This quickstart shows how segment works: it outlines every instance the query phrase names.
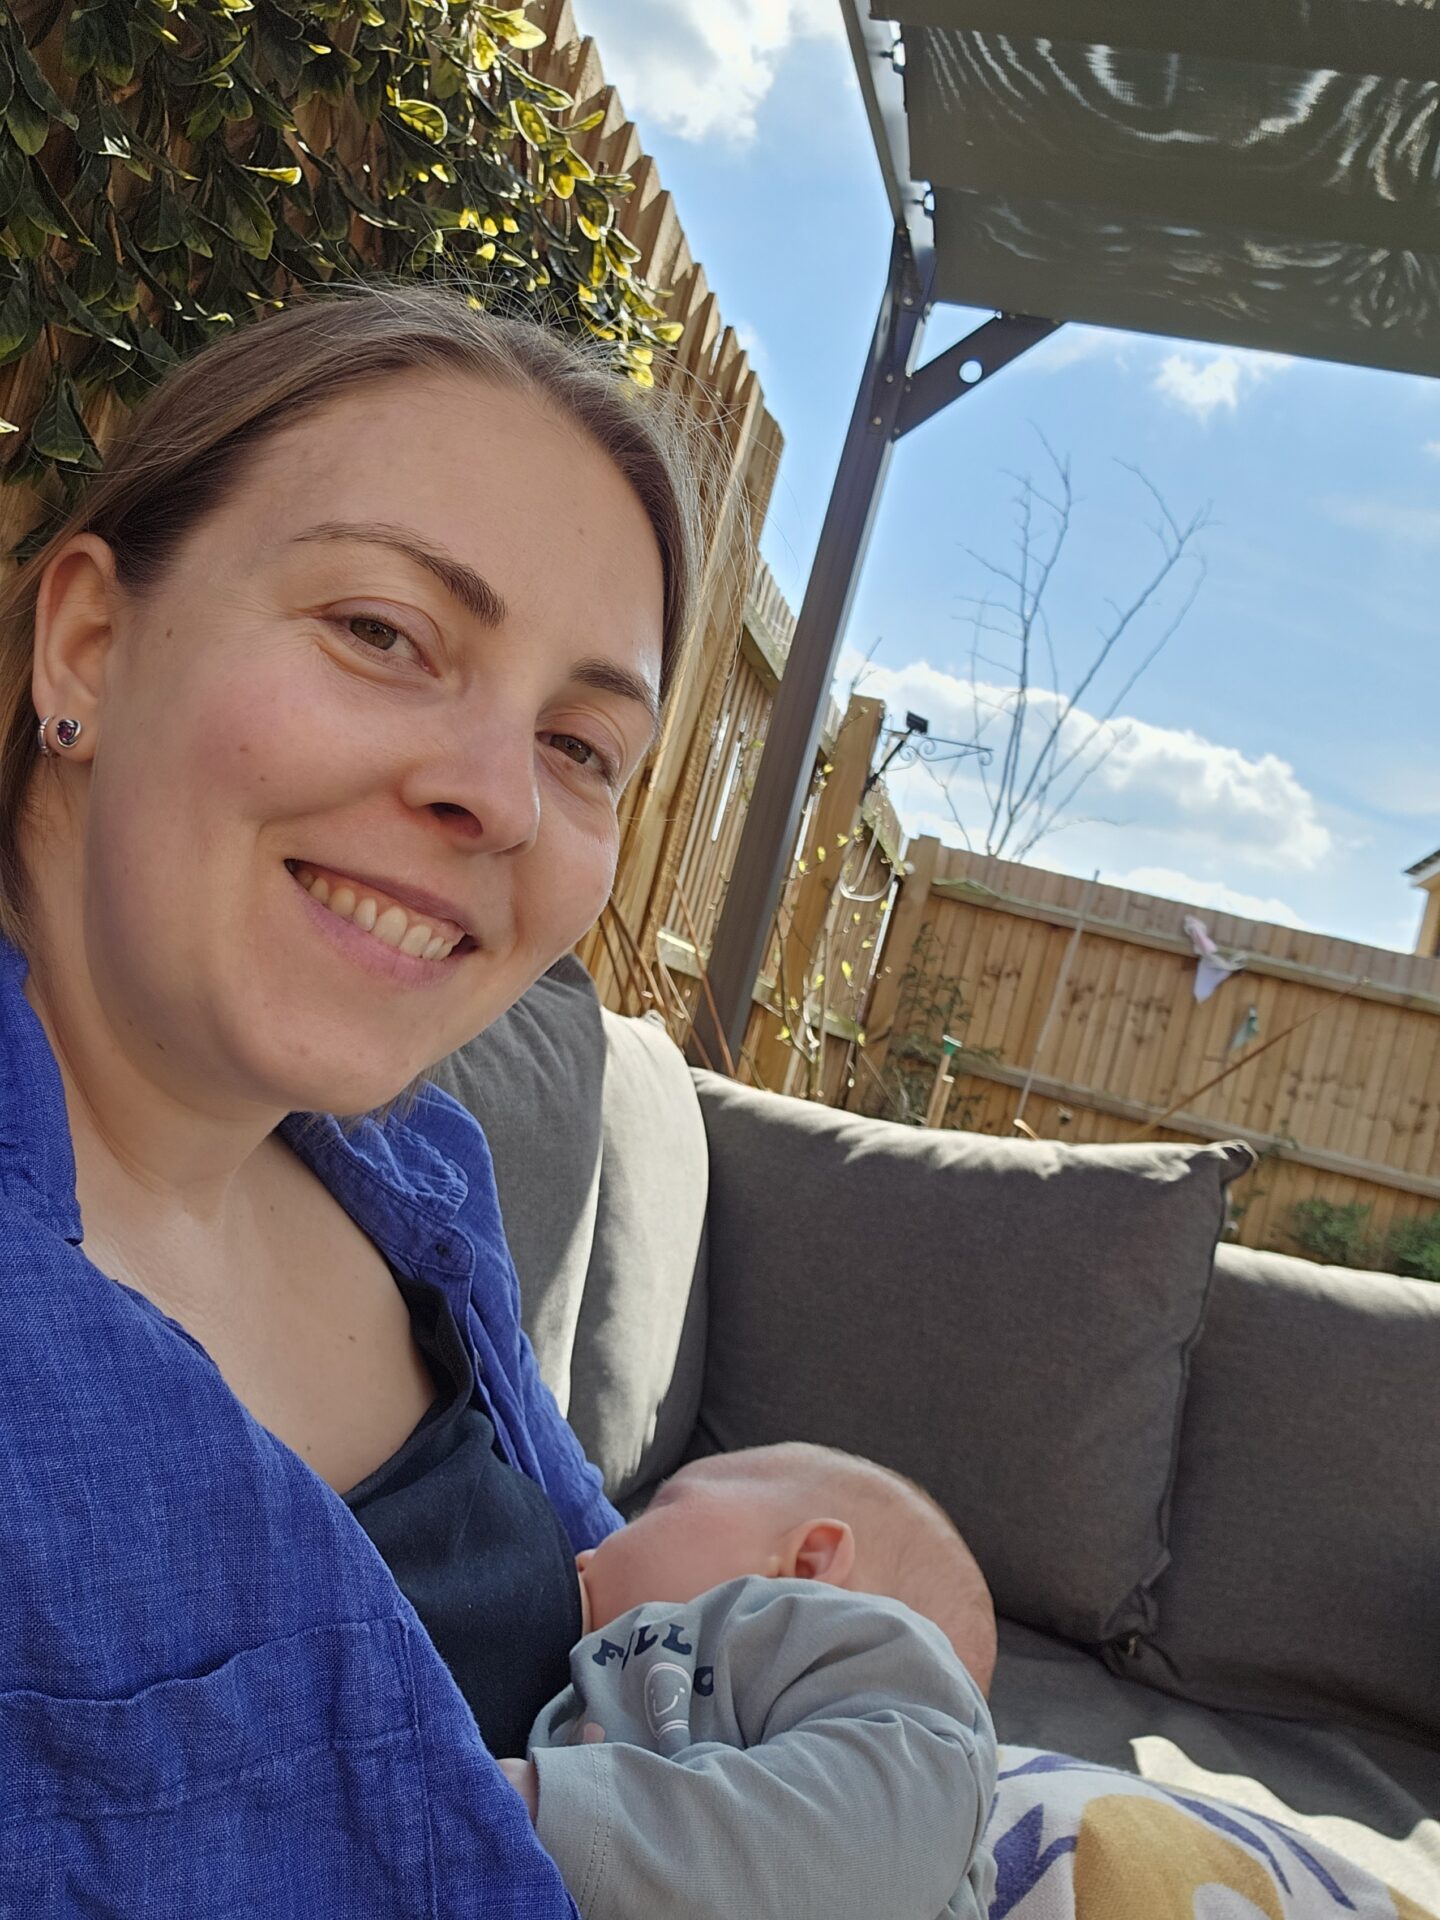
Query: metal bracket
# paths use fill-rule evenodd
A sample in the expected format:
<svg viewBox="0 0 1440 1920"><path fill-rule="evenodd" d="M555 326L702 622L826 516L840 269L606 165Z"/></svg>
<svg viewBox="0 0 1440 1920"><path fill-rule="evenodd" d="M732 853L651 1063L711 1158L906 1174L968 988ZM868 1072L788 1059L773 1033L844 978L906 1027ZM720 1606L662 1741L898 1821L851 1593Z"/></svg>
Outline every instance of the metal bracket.
<svg viewBox="0 0 1440 1920"><path fill-rule="evenodd" d="M868 794L892 765L907 766L921 761L942 765L973 756L986 766L993 762L993 749L978 742L963 742L929 734L928 729L908 725L903 729L886 729L881 738L891 739L894 743L882 761L869 775L862 792Z"/></svg>
<svg viewBox="0 0 1440 1920"><path fill-rule="evenodd" d="M1063 323L1026 315L1000 314L915 371L907 381L894 431L896 439L901 438L1053 333Z"/></svg>

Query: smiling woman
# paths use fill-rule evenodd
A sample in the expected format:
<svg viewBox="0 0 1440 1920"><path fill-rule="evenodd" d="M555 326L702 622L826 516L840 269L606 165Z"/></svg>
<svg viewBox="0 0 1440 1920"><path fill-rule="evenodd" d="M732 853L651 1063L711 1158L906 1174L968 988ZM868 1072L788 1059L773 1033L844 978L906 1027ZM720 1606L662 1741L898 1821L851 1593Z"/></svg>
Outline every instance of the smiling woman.
<svg viewBox="0 0 1440 1920"><path fill-rule="evenodd" d="M453 293L413 288L361 291L296 307L203 352L155 390L76 512L12 582L0 607L0 1479L0 1557L12 1601L0 1616L0 1761L6 1798L27 1811L19 1871L34 1911L335 1916L570 1911L562 1884L491 1755L510 1752L561 1677L580 1619L572 1559L618 1521L534 1368L479 1128L425 1074L513 1003L596 919L615 876L619 796L651 747L691 614L703 494L679 409L632 389L541 328L481 315Z"/></svg>

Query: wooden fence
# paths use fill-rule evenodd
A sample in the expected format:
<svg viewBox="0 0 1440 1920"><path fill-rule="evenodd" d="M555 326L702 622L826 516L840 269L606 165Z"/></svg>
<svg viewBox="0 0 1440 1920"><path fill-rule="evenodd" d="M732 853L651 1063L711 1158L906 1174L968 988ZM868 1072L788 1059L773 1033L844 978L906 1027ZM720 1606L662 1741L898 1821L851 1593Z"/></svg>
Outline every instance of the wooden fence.
<svg viewBox="0 0 1440 1920"><path fill-rule="evenodd" d="M1024 1119L1038 1135L1080 1143L1149 1138L1248 1139L1263 1156L1257 1170L1234 1189L1244 1244L1289 1246L1290 1207L1307 1198L1369 1205L1375 1234L1440 1206L1440 958L1382 950L1102 886L1088 892L1085 881L919 841L910 850L915 869L902 888L884 971L872 996L870 1064L850 1102L876 1112L878 1079L904 1071L930 1085L944 1027L962 1041L946 1123L1009 1136L1024 1093ZM1247 955L1246 964L1202 1003L1195 1000L1196 955L1182 921L1196 911L1221 950Z"/></svg>
<svg viewBox="0 0 1440 1920"><path fill-rule="evenodd" d="M838 1103L853 1073L860 1035L860 1013L870 990L902 861L904 837L884 786L865 789L883 716L879 702L853 697L843 714L829 702L807 804L740 1057L729 1064L748 1082ZM660 920L653 954L635 951L616 915L606 915L597 938L608 951L609 976L625 983L610 1004L646 1004L664 1013L676 1038L684 1040L703 989L700 978L731 875L773 702L793 635L794 617L762 563L744 607L740 648L717 700L667 910Z"/></svg>
<svg viewBox="0 0 1440 1920"><path fill-rule="evenodd" d="M690 250L670 195L604 74L594 41L577 35L569 0L542 0L532 14L549 38L530 58L536 75L573 93L580 116L600 111L605 117L579 144L596 171L627 173L635 183L617 224L640 251L636 272L673 293L666 311L685 326L669 367L655 369L659 380L680 385L716 440L726 482L726 503L708 559L702 610L686 665L673 692L663 736L623 799L621 856L610 915L578 949L609 1005L634 1013L654 1001L644 975L653 968L711 761L715 733L739 660L743 610L782 446L780 431L764 406L759 382Z"/></svg>

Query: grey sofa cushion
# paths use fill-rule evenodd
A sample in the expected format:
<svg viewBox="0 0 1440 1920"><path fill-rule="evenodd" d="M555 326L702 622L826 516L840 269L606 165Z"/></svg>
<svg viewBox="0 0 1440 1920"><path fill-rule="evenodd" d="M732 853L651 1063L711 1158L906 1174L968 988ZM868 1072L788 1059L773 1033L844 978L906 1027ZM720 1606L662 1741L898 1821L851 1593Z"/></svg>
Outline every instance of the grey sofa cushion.
<svg viewBox="0 0 1440 1920"><path fill-rule="evenodd" d="M521 1284L524 1326L535 1348L540 1369L564 1413L569 1411L572 1353L593 1240L600 1181L603 1090L608 1042L594 985L579 959L564 955L504 1016L436 1067L430 1076L478 1119L492 1153L506 1234Z"/></svg>
<svg viewBox="0 0 1440 1920"><path fill-rule="evenodd" d="M1165 1566L1168 1495L1189 1351L1200 1326L1227 1183L1253 1162L1243 1146L1073 1148L913 1129L827 1110L697 1073L711 1151L710 1336L697 1449L726 1449L792 1437L834 1444L886 1462L928 1487L969 1538L1003 1613L1090 1643L1129 1633L1152 1622L1151 1584Z"/></svg>
<svg viewBox="0 0 1440 1920"><path fill-rule="evenodd" d="M603 1107L602 1169L593 1246L571 1362L571 1420L605 1475L610 1498L623 1507L644 1495L683 1458L698 1412L705 1355L705 1220L708 1197L708 1149L697 1099L686 1063L658 1018L629 1019L606 1012L603 1017L607 1046Z"/></svg>
<svg viewBox="0 0 1440 1920"><path fill-rule="evenodd" d="M708 1181L708 1147L689 1070L658 1020L627 1020L603 1010L584 966L567 955L507 1013L436 1069L432 1077L477 1115L491 1147L505 1226L521 1285L523 1316L541 1371L618 1504L640 1495L679 1462L695 1421L704 1359L704 1228Z"/></svg>
<svg viewBox="0 0 1440 1920"><path fill-rule="evenodd" d="M1340 1724L1312 1725L1263 1715L1212 1711L1108 1673L1098 1659L1047 1635L1001 1620L999 1657L990 1701L998 1736L1006 1744L1043 1748L1126 1770L1167 1786L1197 1790L1282 1821L1352 1859L1415 1900L1440 1909L1440 1767L1431 1748Z"/></svg>
<svg viewBox="0 0 1440 1920"><path fill-rule="evenodd" d="M1195 1356L1172 1511L1172 1565L1158 1587L1159 1627L1139 1648L1130 1669L1157 1686L1220 1706L1325 1717L1400 1730L1440 1744L1440 1286L1226 1247L1220 1250L1206 1333Z"/></svg>

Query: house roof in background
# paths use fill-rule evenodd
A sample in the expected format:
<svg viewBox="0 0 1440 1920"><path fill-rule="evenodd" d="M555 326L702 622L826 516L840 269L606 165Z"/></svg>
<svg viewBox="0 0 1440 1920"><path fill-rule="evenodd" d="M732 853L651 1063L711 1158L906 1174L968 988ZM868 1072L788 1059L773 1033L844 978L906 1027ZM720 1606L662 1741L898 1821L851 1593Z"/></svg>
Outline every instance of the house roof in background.
<svg viewBox="0 0 1440 1920"><path fill-rule="evenodd" d="M1407 876L1412 878L1416 885L1423 885L1433 878L1440 877L1440 847L1433 852L1406 870Z"/></svg>
<svg viewBox="0 0 1440 1920"><path fill-rule="evenodd" d="M872 19L899 20L903 42L906 142L885 152L883 127L871 117L885 170L933 186L937 297L953 303L1437 375L1440 371L1440 0L1182 0L875 0Z"/></svg>

